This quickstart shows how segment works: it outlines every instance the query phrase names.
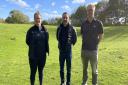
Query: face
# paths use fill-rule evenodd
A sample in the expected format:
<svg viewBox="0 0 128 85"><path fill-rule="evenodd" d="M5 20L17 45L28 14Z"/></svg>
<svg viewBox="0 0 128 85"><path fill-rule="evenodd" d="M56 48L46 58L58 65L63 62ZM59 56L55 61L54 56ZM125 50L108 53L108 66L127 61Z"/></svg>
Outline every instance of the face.
<svg viewBox="0 0 128 85"><path fill-rule="evenodd" d="M91 18L94 17L95 9L95 7L91 5L90 4L87 8L87 16Z"/></svg>
<svg viewBox="0 0 128 85"><path fill-rule="evenodd" d="M63 24L65 24L65 25L69 23L69 15L68 14L64 14L62 17Z"/></svg>
<svg viewBox="0 0 128 85"><path fill-rule="evenodd" d="M34 18L34 21L37 26L40 26L41 24L41 16L37 14L36 14Z"/></svg>

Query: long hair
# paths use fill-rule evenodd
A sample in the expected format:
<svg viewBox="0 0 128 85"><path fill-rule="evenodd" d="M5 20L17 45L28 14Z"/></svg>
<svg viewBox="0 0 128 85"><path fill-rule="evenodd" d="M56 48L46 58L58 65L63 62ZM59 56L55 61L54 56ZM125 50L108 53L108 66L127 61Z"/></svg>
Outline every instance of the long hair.
<svg viewBox="0 0 128 85"><path fill-rule="evenodd" d="M43 23L41 23L41 26L44 30L45 31L47 32L47 30L45 26L44 27Z"/></svg>

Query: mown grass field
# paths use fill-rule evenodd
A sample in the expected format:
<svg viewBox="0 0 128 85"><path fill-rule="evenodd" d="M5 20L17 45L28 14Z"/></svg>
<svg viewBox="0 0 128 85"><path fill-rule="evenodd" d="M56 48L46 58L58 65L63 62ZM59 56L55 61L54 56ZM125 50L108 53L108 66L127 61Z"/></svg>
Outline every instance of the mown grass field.
<svg viewBox="0 0 128 85"><path fill-rule="evenodd" d="M27 29L33 25L23 24L0 24L0 85L30 85L29 82L29 72L28 53L28 48L25 42L26 31L29 30ZM98 83L100 85L128 85L128 26L110 26L108 27L104 27L104 38L102 42L100 43L99 48L99 59L98 57L99 62L98 66L99 70ZM59 67L58 52L57 43L55 35L57 26L46 26L48 29L50 36L49 40L50 46L50 56L47 57L47 60L46 65L44 71L44 84L42 85L58 85L60 84L59 71ZM72 69L72 85L81 85L82 79L82 64L80 55L81 53L81 37L79 34L79 27L77 31L78 33L78 40L76 44L73 48ZM91 70L89 66L89 74L88 85L91 85ZM35 85L39 85L38 80L38 73L36 76L36 80Z"/></svg>

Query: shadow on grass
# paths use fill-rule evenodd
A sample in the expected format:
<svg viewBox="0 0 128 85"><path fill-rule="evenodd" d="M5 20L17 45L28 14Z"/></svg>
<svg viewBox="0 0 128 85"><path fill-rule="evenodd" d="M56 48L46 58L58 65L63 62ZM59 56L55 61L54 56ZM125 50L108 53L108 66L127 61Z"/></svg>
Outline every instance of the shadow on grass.
<svg viewBox="0 0 128 85"><path fill-rule="evenodd" d="M109 41L114 40L118 40L122 39L122 40L128 37L127 32L128 34L128 26L110 26L108 27L104 27L104 40L108 40ZM80 32L80 28L78 28L77 31L77 36L80 37L81 36Z"/></svg>
<svg viewBox="0 0 128 85"><path fill-rule="evenodd" d="M105 27L104 32L104 39L107 40L111 40L109 41L114 40L118 40L122 39L122 40L127 37L128 37L127 32L128 34L128 27L126 26L111 26L109 27Z"/></svg>

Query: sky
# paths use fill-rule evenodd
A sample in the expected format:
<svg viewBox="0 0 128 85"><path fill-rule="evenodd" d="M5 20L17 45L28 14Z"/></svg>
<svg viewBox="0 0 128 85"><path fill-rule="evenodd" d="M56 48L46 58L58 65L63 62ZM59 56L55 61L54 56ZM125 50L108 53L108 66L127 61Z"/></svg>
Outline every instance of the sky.
<svg viewBox="0 0 128 85"><path fill-rule="evenodd" d="M70 14L74 12L77 8L78 7L81 5L87 5L91 3L96 3L102 0L0 0L0 18L6 19L9 15L9 13L10 11L16 9L14 10L19 10L26 15L29 16L29 17L32 22L33 18L33 14L38 10L39 10L41 14L43 19L46 20L51 18L60 17L61 17L62 13L64 12L68 12Z"/></svg>

